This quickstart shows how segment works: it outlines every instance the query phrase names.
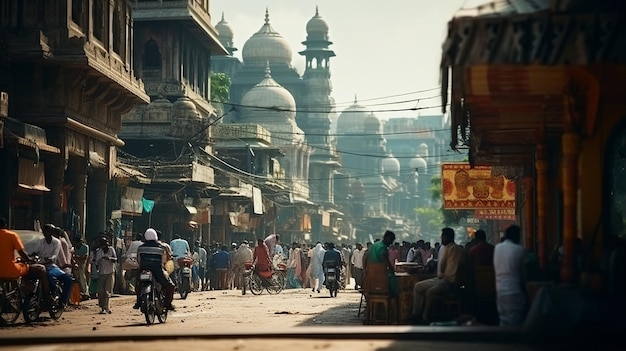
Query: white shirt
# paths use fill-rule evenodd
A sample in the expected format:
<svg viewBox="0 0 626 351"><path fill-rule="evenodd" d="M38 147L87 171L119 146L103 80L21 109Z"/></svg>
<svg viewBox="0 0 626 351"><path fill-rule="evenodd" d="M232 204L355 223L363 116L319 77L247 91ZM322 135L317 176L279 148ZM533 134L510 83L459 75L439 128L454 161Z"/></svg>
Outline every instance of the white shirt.
<svg viewBox="0 0 626 351"><path fill-rule="evenodd" d="M353 253L351 258L351 262L354 266L356 268L363 269L363 258L365 253L365 249L358 250L360 249L356 249Z"/></svg>
<svg viewBox="0 0 626 351"><path fill-rule="evenodd" d="M494 251L494 265L496 285L496 291L498 296L503 296L523 293L522 279L523 277L523 266L525 251L523 247L507 239L503 242L496 245Z"/></svg>
<svg viewBox="0 0 626 351"><path fill-rule="evenodd" d="M43 259L50 259L54 264L58 264L58 258L61 248L61 243L59 239L53 236L48 244L45 238L40 239L34 251Z"/></svg>
<svg viewBox="0 0 626 351"><path fill-rule="evenodd" d="M437 276L439 276L442 274L441 267L441 259L443 254L445 250L445 246L442 244L439 249L437 257Z"/></svg>

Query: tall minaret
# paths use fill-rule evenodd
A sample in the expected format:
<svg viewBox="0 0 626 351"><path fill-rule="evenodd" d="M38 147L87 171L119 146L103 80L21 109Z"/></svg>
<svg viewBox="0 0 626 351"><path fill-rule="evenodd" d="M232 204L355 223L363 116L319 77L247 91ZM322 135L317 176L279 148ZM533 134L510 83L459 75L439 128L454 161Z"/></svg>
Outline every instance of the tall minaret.
<svg viewBox="0 0 626 351"><path fill-rule="evenodd" d="M328 38L328 25L319 14L317 6L316 13L306 24L307 38L302 44L306 46L305 50L298 53L306 57L306 67L303 77L305 87L301 107L298 112L297 119L298 126L305 132L307 142L313 149L309 166L309 173L310 197L312 201L322 204L334 204L333 171L340 166L337 155L331 144L330 135L330 114L334 113L335 102L331 95L332 87L330 69L330 58L335 56L334 51L328 48L332 43Z"/></svg>

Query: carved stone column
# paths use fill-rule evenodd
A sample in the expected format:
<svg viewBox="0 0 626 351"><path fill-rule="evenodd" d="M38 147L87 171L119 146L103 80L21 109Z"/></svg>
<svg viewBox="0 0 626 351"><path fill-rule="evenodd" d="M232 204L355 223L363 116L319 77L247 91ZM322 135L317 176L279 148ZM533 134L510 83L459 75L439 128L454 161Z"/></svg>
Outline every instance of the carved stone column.
<svg viewBox="0 0 626 351"><path fill-rule="evenodd" d="M86 234L85 230L86 220L86 211L87 199L86 195L87 179L87 175L84 167L77 167L72 175L72 181L73 187L72 191L73 199L73 205L75 212L79 217L78 223L76 223L77 227L76 234L82 235Z"/></svg>
<svg viewBox="0 0 626 351"><path fill-rule="evenodd" d="M64 197L69 196L69 193L64 194L64 184L65 162L63 155L62 154L51 157L46 160L45 169L45 174L47 186L50 188L48 209L49 207L49 215L48 222L57 225L63 225L63 211L64 213L63 205Z"/></svg>
<svg viewBox="0 0 626 351"><path fill-rule="evenodd" d="M87 196L87 214L85 235L90 240L96 236L98 232L105 230L107 226L106 219L107 219L106 210L108 179L106 169L95 169L88 179Z"/></svg>
<svg viewBox="0 0 626 351"><path fill-rule="evenodd" d="M524 220L523 228L525 228L525 240L524 245L527 250L535 251L535 227L533 219L534 217L534 208L533 204L534 198L534 181L532 177L525 177L522 181L522 187L524 194L524 215L523 222Z"/></svg>
<svg viewBox="0 0 626 351"><path fill-rule="evenodd" d="M562 137L562 143L563 161L562 165L563 209L563 238L562 242L563 248L563 255L560 275L562 283L572 283L574 280L574 257L575 243L577 235L577 212L578 180L578 157L580 137L574 133L565 133Z"/></svg>
<svg viewBox="0 0 626 351"><path fill-rule="evenodd" d="M536 193L537 215L537 223L536 227L537 231L537 251L540 266L542 269L546 268L547 258L547 237L546 210L547 173L548 163L547 165L545 146L544 144L537 145L535 150L536 154L535 158L536 182Z"/></svg>

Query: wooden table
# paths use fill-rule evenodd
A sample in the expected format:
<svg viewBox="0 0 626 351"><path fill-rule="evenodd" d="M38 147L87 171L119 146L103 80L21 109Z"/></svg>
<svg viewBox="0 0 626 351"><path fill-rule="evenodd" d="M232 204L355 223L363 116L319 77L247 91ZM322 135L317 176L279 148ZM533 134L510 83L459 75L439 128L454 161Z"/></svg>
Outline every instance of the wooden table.
<svg viewBox="0 0 626 351"><path fill-rule="evenodd" d="M408 324L408 317L412 314L413 300L413 288L417 282L435 277L436 273L428 273L422 272L416 273L400 272L396 272L395 275L398 281L398 322L401 324Z"/></svg>

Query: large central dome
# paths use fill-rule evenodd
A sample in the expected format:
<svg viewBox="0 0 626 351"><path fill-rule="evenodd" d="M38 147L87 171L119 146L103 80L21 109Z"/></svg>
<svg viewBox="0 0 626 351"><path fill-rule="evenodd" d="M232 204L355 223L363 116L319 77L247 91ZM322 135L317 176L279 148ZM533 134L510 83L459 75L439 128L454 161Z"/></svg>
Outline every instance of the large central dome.
<svg viewBox="0 0 626 351"><path fill-rule="evenodd" d="M266 8L265 23L260 30L247 40L244 45L242 51L242 57L245 64L265 65L266 62L275 63L279 63L291 65L292 55L292 51L286 39L272 28L269 22L269 14Z"/></svg>

